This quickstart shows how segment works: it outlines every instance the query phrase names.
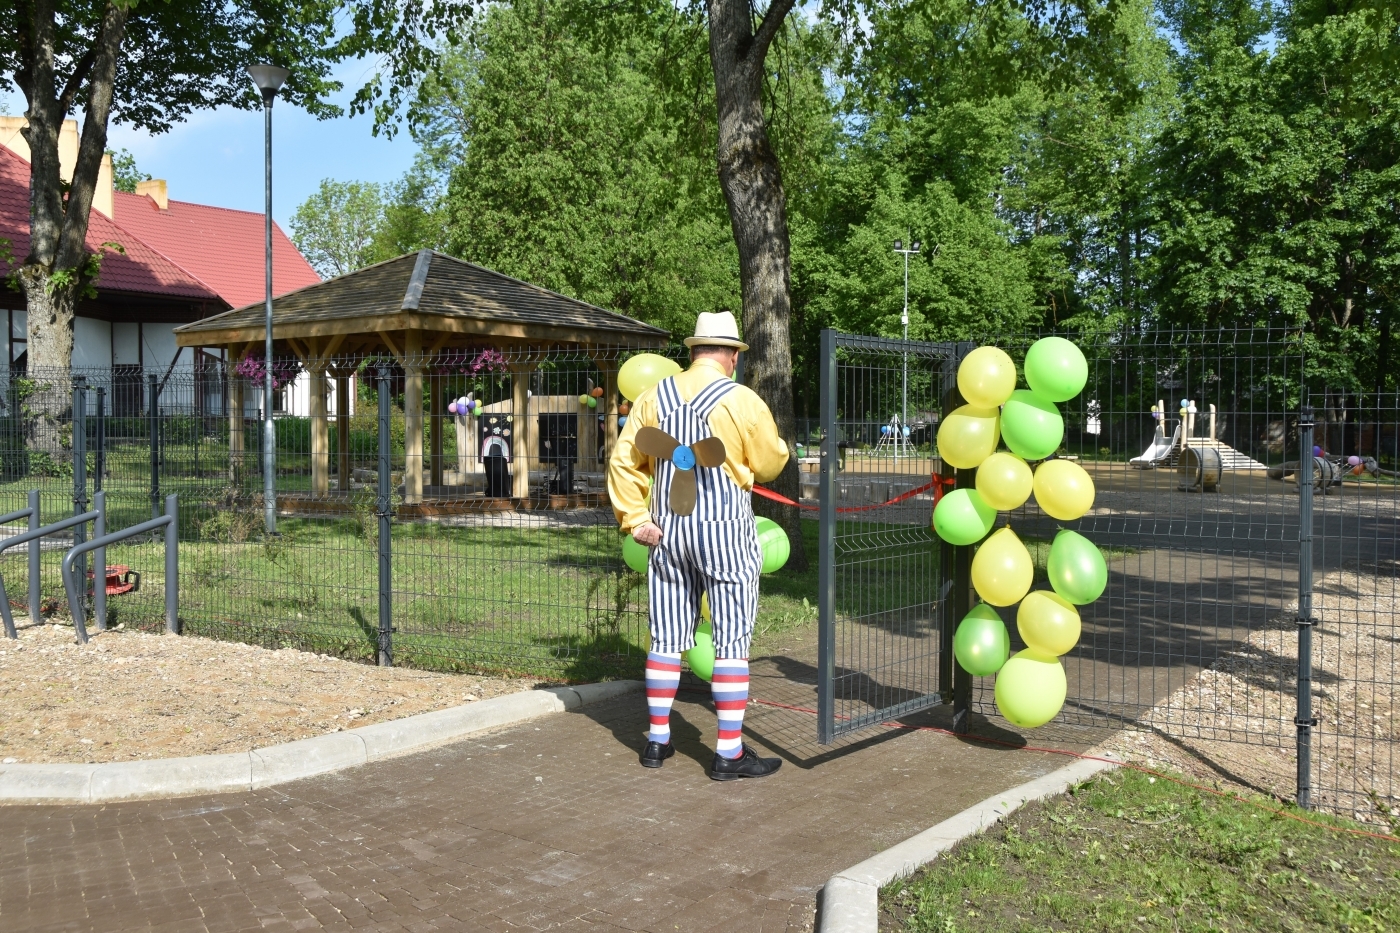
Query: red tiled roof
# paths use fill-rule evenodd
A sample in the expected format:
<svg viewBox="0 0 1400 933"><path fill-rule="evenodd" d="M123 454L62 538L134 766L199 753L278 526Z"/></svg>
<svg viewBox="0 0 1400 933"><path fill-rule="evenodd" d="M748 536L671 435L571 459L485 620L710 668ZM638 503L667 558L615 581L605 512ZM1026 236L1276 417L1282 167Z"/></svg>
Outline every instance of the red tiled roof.
<svg viewBox="0 0 1400 933"><path fill-rule="evenodd" d="M231 307L236 308L264 300L265 278L264 215L169 199L167 210L161 210L149 196L114 192L114 212L116 221L219 295ZM280 295L321 281L318 275L275 223L273 229L273 294Z"/></svg>
<svg viewBox="0 0 1400 933"><path fill-rule="evenodd" d="M104 252L98 283L99 288L213 302L217 303L222 296L215 290L188 273L135 235L95 210L91 212L86 242L89 250ZM8 239L14 262L22 261L29 251L29 163L5 147L0 147L0 238ZM123 254L103 249L103 243L119 243L124 249Z"/></svg>

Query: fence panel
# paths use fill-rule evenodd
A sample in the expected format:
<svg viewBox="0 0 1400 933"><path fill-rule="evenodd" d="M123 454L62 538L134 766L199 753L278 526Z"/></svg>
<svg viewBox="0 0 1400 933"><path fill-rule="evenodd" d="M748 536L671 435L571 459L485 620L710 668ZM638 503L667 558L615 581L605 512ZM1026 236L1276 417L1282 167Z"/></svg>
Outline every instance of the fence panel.
<svg viewBox="0 0 1400 933"><path fill-rule="evenodd" d="M819 673L819 737L821 741L942 702L940 691L946 680L945 609L947 550L931 531L929 518L933 500L934 435L946 382L952 377L957 350L953 345L879 340L825 331L823 337L821 507Z"/></svg>

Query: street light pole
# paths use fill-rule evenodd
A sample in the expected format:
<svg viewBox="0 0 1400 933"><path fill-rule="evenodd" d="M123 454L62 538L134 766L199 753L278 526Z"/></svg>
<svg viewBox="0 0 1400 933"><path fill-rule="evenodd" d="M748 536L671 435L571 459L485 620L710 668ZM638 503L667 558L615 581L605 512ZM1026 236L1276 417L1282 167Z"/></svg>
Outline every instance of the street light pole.
<svg viewBox="0 0 1400 933"><path fill-rule="evenodd" d="M907 343L909 336L909 312L908 289L909 257L919 253L921 245L918 241L912 242L909 248L905 248L902 240L895 240L894 251L903 255L904 265L904 300L901 320L903 328L903 340ZM907 423L907 392L908 366L907 351L902 356L902 399L899 430L901 435L896 439L896 452L900 450L904 441L903 432Z"/></svg>
<svg viewBox="0 0 1400 933"><path fill-rule="evenodd" d="M265 529L268 535L276 534L275 449L275 428L273 420L273 282L272 257L272 108L278 91L289 75L289 70L273 65L250 65L247 70L262 94L265 118L265 337L264 372L264 471Z"/></svg>

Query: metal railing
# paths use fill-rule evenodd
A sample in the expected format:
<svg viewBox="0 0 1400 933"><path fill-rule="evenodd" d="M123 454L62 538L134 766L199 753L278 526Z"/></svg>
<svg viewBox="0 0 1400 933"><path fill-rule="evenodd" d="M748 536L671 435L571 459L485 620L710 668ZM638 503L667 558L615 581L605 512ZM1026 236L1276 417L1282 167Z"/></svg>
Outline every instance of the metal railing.
<svg viewBox="0 0 1400 933"><path fill-rule="evenodd" d="M31 618L38 619L40 614L40 543L37 536L29 541L30 546L28 566L28 605ZM23 519L27 520L28 528L31 532L40 526L40 498L38 490L31 490L28 494L28 503L27 507L0 516L0 525L6 524ZM17 639L18 635L4 590L3 579L0 577L0 612L3 616L5 636L11 639Z"/></svg>
<svg viewBox="0 0 1400 933"><path fill-rule="evenodd" d="M166 496L164 515L108 534L103 533L100 524L94 540L78 544L66 553L62 562L62 574L71 614L79 633L80 641L87 641L82 622L85 612L82 587L85 574L81 560L86 553L96 551L98 555L97 567L102 571L94 574L94 603L98 610L98 629L105 630L105 612L106 566L102 557L107 547L163 529L165 549L165 628L169 634L179 634L179 577L178 496ZM105 494L98 492L99 500Z"/></svg>

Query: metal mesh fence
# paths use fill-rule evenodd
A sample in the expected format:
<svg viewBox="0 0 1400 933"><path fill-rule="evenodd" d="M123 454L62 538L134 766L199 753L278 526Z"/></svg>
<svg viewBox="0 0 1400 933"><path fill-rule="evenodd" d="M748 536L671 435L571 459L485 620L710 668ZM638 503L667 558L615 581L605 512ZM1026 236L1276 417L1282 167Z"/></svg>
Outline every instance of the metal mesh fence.
<svg viewBox="0 0 1400 933"><path fill-rule="evenodd" d="M616 392L617 369L633 351L622 348L579 353L478 351L404 360L275 361L276 530L268 535L264 522L261 367L245 365L232 374L217 364L142 380L101 372L12 374L0 428L0 511L23 508L28 489L40 489L44 522L75 514L74 396L83 393L88 502L97 488L106 491L109 530L150 518L168 493L180 495L181 621L186 632L373 661L379 646L380 453L389 464L389 601L395 662L447 670L510 670L584 679L638 670L646 649L645 580L622 563L616 522L606 497L603 470L628 404ZM123 543L106 554L114 573L141 576L141 586L108 599L109 624L154 629L162 625L161 541ZM46 538L43 576L44 612L59 612L62 592L57 563L73 537ZM24 549L0 556L12 603L23 612ZM378 406L381 384L390 402L382 432Z"/></svg>
<svg viewBox="0 0 1400 933"><path fill-rule="evenodd" d="M822 436L831 440L821 461L822 551L820 559L821 663L819 667L820 731L822 741L941 702L940 690L947 680L945 587L947 551L930 528L934 476L939 470L933 447L942 395L957 353L953 345L890 341L825 333Z"/></svg>
<svg viewBox="0 0 1400 933"><path fill-rule="evenodd" d="M1031 501L998 518L1026 543L1035 564L1034 589L1049 589L1045 563L1056 532L1067 527L1088 536L1109 558L1109 589L1081 611L1082 636L1064 659L1069 694L1060 721L1099 726L1132 725L1177 740L1237 743L1281 750L1266 767L1292 769L1291 752L1306 745L1298 785L1312 788L1312 802L1340 810L1369 809L1371 793L1393 805L1400 791L1395 759L1396 557L1400 421L1397 397L1330 387L1313 375L1296 333L1255 330L1072 336L1089 361L1089 381L1080 396L1061 406L1066 436L1057 456L1072 458L1089 472L1098 492L1091 512L1075 522L1056 521ZM944 469L931 447L942 415L962 402L950 389L956 361L981 342L1000 346L1021 366L1035 335L997 336L955 347L829 336L823 422L838 440L823 541L832 593L824 619L832 676L824 727L832 735L899 712L940 692L955 703L955 723L966 726L965 710L997 717L992 678L971 678L945 656L953 628L973 602L968 572L974 548L947 548L941 558L927 528L931 500L842 515L856 497L877 502ZM1000 610L1016 652L1022 648L1014 606ZM948 470L960 488L974 484L976 472ZM1309 581L1313 591L1311 612L1298 606ZM921 536L923 552L912 564L907 547ZM1299 676L1314 708L1299 706ZM926 593L914 579L947 585Z"/></svg>
<svg viewBox="0 0 1400 933"><path fill-rule="evenodd" d="M264 529L261 368L246 361L234 373L204 354L198 367L145 376L117 372L9 373L0 381L0 513L21 509L36 488L45 523L76 514L104 490L110 531L152 518L170 493L180 496L181 619L185 632L374 661L388 635L395 663L451 670L515 670L580 680L637 671L647 650L645 578L626 569L604 482L605 463L627 410L615 380L632 349L474 352L409 359L329 359L275 363L276 535ZM1065 405L1064 457L1077 458L1099 490L1089 515L1061 524L1031 503L1002 517L1031 549L1041 589L1050 542L1061 525L1084 533L1109 556L1110 589L1082 612L1082 639L1064 659L1070 689L1062 720L1150 729L1170 738L1226 741L1289 753L1303 735L1312 740L1314 803L1363 809L1371 792L1394 805L1399 791L1395 757L1397 517L1400 513L1400 397L1315 380L1293 334L1252 330L1075 337L1090 363L1089 385ZM971 680L951 662L951 632L973 598L966 583L972 549L943 546L928 527L936 492L975 481L970 470L955 475L934 457L937 424L955 404L956 362L976 344L927 344L827 335L821 419L799 425L803 499L822 508L818 690L822 740L937 703L995 717L991 678ZM108 625L159 631L164 625L163 545L158 535L108 548ZM59 559L83 529L46 540L41 551L41 612L65 616ZM26 613L25 547L0 552L0 571L17 614ZM1298 726L1300 615L1310 624L1312 710ZM1021 362L1034 336L986 338ZM1302 448L1307 410L1320 456ZM1298 608L1305 582L1312 581L1312 610ZM1014 607L1001 613L1018 649Z"/></svg>

